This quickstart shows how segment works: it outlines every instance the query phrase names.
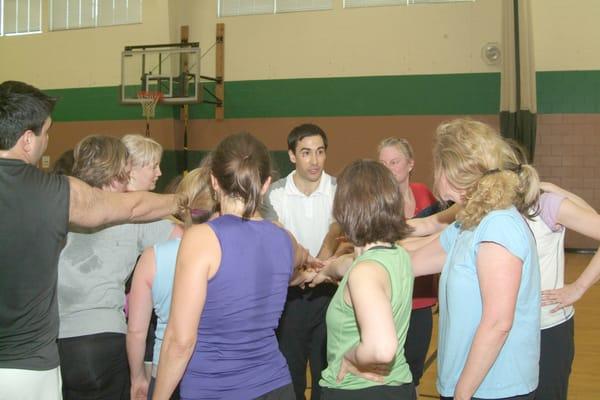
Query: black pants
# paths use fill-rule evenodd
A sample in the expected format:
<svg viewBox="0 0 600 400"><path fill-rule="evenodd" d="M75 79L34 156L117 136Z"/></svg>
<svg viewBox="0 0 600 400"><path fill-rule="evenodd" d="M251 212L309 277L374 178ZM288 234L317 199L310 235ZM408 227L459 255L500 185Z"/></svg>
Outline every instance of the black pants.
<svg viewBox="0 0 600 400"><path fill-rule="evenodd" d="M416 400L416 392L413 384L410 383L399 386L388 386L384 385L371 387L363 389L349 390L326 388L322 388L322 399L325 400Z"/></svg>
<svg viewBox="0 0 600 400"><path fill-rule="evenodd" d="M287 385L283 386L256 398L255 400L297 400L295 395L294 390L292 383Z"/></svg>
<svg viewBox="0 0 600 400"><path fill-rule="evenodd" d="M96 334L62 339L58 339L58 344L63 384L63 400L124 400L130 398L130 379L125 340L125 334L111 333Z"/></svg>
<svg viewBox="0 0 600 400"><path fill-rule="evenodd" d="M541 400L567 400L569 378L574 357L574 317L559 325L541 331L540 365L539 378L539 385L536 391L536 399Z"/></svg>
<svg viewBox="0 0 600 400"><path fill-rule="evenodd" d="M306 387L306 375L307 361L310 362L311 381L311 400L320 400L320 387L318 383L322 370L326 368L326 331L325 314L331 298L337 287L330 284L323 284L311 289L304 290L294 287L289 289L284 311L281 318L277 332L280 349L288 363L297 400L303 400Z"/></svg>
<svg viewBox="0 0 600 400"><path fill-rule="evenodd" d="M410 369L413 379L413 384L419 387L420 380L423 375L425 362L432 335L433 320L431 307L412 310L406 339L404 347L405 357Z"/></svg>
<svg viewBox="0 0 600 400"><path fill-rule="evenodd" d="M535 391L525 395L513 396L515 397L499 398L493 400L533 400L535 397ZM452 397L446 397L440 396L440 400L451 400L454 398ZM472 400L485 400L487 399L482 399L473 397Z"/></svg>

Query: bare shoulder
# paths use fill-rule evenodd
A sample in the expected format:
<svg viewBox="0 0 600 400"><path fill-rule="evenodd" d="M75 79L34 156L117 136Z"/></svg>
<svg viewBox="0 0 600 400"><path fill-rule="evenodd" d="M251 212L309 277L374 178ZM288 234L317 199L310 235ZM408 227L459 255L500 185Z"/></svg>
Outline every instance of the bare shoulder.
<svg viewBox="0 0 600 400"><path fill-rule="evenodd" d="M377 262L376 261L364 260L355 265L350 272L348 279L350 284L361 284L366 282L383 283L389 280L388 274L384 266Z"/></svg>
<svg viewBox="0 0 600 400"><path fill-rule="evenodd" d="M214 230L208 224L204 223L205 224L195 225L189 228L184 232L180 249L180 254L183 253L189 254L190 253L196 254L198 258L210 257L219 254L220 258L220 242Z"/></svg>

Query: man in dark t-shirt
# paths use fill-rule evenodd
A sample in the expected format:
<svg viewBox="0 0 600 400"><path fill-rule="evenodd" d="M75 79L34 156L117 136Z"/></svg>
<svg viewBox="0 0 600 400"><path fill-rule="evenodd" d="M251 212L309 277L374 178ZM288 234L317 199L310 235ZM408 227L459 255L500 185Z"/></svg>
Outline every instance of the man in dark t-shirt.
<svg viewBox="0 0 600 400"><path fill-rule="evenodd" d="M54 400L62 398L58 354L56 343L58 331L58 315L56 291L58 258L66 237L69 222L86 228L117 222L153 220L170 214L177 210L178 199L174 196L139 192L125 194L104 192L93 188L74 178L47 174L38 170L35 165L46 150L54 100L35 88L22 82L8 81L0 84L0 215L2 219L0 226L0 399Z"/></svg>

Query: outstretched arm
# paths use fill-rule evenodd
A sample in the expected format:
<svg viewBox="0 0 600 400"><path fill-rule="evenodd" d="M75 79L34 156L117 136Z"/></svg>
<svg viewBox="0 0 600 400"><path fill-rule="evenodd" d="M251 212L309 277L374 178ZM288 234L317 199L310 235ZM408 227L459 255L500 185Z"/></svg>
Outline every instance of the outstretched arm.
<svg viewBox="0 0 600 400"><path fill-rule="evenodd" d="M342 279L354 261L355 257L355 253L350 253L334 258L325 261L323 266L312 280L309 286L312 287L324 282L337 282Z"/></svg>
<svg viewBox="0 0 600 400"><path fill-rule="evenodd" d="M337 249L340 243L339 239L343 232L339 223L335 222L330 224L328 232L325 237L323 241L322 245L317 256L318 259L325 260L333 256Z"/></svg>
<svg viewBox="0 0 600 400"><path fill-rule="evenodd" d="M139 222L155 220L175 213L179 208L179 202L176 195L163 195L147 192L141 192L117 193L104 191L90 186L75 177L68 177L70 188L69 222L82 227L94 227L112 223L127 222Z"/></svg>
<svg viewBox="0 0 600 400"><path fill-rule="evenodd" d="M442 271L446 258L446 252L442 246L439 236L434 239L423 246L414 251L410 251L413 273L415 277L440 273Z"/></svg>
<svg viewBox="0 0 600 400"><path fill-rule="evenodd" d="M579 207L586 209L593 212L596 212L593 207L592 207L584 200L580 197L571 192L568 191L552 183L548 182L540 182L540 189L546 192L550 192L559 194L566 197Z"/></svg>
<svg viewBox="0 0 600 400"><path fill-rule="evenodd" d="M424 218L413 218L406 221L414 229L410 236L427 236L438 232L442 230L456 219L456 214L460 211L461 207L459 204L453 204L452 206L437 213Z"/></svg>

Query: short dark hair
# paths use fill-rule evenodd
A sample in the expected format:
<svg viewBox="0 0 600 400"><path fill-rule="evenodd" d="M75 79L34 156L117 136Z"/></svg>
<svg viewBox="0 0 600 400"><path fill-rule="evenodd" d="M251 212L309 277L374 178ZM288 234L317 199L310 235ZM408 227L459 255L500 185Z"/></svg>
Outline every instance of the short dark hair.
<svg viewBox="0 0 600 400"><path fill-rule="evenodd" d="M62 155L56 160L51 169L50 172L55 174L62 175L68 175L68 176L72 175L73 168L74 164L74 150L70 149L62 153Z"/></svg>
<svg viewBox="0 0 600 400"><path fill-rule="evenodd" d="M406 223L404 215L404 204L398 185L391 172L384 165L372 160L357 160L346 167L337 179L337 186L333 208L333 216L341 226L348 239L356 246L360 246L379 241L393 243L404 238L411 230Z"/></svg>
<svg viewBox="0 0 600 400"><path fill-rule="evenodd" d="M328 146L328 140L326 135L324 131L318 126L314 124L307 123L298 126L292 129L288 136L287 140L288 144L288 149L295 153L298 142L307 137L314 136L321 136L326 150Z"/></svg>
<svg viewBox="0 0 600 400"><path fill-rule="evenodd" d="M245 205L242 217L247 219L251 217L261 204L261 190L263 185L270 176L271 172L271 163L270 154L265 145L249 133L239 133L227 137L221 141L212 154L211 170L220 187L227 196L240 198Z"/></svg>
<svg viewBox="0 0 600 400"><path fill-rule="evenodd" d="M20 137L28 130L32 131L37 135L41 134L41 129L47 119L50 115L56 102L56 98L51 97L45 94L38 89L23 82L13 81L6 81L0 84L0 150L8 150L15 146Z"/></svg>

